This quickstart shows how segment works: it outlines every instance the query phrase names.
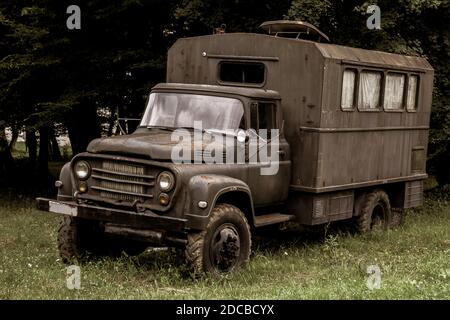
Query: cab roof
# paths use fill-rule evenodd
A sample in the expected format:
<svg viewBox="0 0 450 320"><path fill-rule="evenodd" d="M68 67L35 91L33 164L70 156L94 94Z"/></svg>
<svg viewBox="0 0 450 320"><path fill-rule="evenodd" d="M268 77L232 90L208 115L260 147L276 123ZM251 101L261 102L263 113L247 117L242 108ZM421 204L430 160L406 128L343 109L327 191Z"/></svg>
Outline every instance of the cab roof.
<svg viewBox="0 0 450 320"><path fill-rule="evenodd" d="M250 88L230 86L209 85L201 84L168 83L160 83L153 87L151 91L185 91L206 93L209 92L225 94L237 95L252 98L269 99L276 100L280 100L281 98L278 92L272 90L268 90L257 88Z"/></svg>

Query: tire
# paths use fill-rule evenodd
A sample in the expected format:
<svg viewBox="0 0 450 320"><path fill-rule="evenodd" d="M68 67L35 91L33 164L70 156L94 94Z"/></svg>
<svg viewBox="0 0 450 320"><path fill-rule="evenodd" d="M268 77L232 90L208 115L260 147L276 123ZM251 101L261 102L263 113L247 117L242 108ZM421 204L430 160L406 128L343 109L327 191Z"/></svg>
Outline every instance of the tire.
<svg viewBox="0 0 450 320"><path fill-rule="evenodd" d="M142 242L125 239L110 239L106 237L100 223L96 221L73 218L75 217L64 216L60 224L58 232L58 247L63 263L81 262L89 256L99 256L120 257L123 251L129 256L136 256L142 253L147 249L148 245Z"/></svg>
<svg viewBox="0 0 450 320"><path fill-rule="evenodd" d="M59 226L57 239L59 252L63 262L67 264L74 262L79 262L90 253L99 253L102 242L101 235L103 233L98 223L94 221L78 219L70 216L64 216L61 221Z"/></svg>
<svg viewBox="0 0 450 320"><path fill-rule="evenodd" d="M386 230L392 226L392 212L390 204L388 195L384 191L380 190L376 190L363 196L364 198L359 215L355 219L355 224L356 230L360 233L366 233L377 230Z"/></svg>
<svg viewBox="0 0 450 320"><path fill-rule="evenodd" d="M246 218L240 209L234 206L227 204L218 204L212 211L208 225L204 231L197 233L192 233L188 235L188 242L185 251L185 259L191 273L195 276L207 273L227 273L244 266L248 263L251 251L251 237L250 228Z"/></svg>

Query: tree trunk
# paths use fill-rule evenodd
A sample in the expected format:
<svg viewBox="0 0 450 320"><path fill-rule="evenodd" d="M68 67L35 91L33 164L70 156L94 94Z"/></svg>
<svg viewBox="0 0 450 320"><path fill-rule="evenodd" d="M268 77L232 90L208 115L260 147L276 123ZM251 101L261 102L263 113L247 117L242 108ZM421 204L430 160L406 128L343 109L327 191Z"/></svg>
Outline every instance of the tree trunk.
<svg viewBox="0 0 450 320"><path fill-rule="evenodd" d="M9 144L9 147L10 151L13 151L15 147L17 140L19 136L19 132L18 128L13 128L12 131L12 136L11 140Z"/></svg>
<svg viewBox="0 0 450 320"><path fill-rule="evenodd" d="M35 133L35 131L30 129L27 129L25 134L26 144L28 151L29 157L29 161L33 166L36 162L37 156L37 141Z"/></svg>
<svg viewBox="0 0 450 320"><path fill-rule="evenodd" d="M109 137L113 135L114 133L113 131L116 118L116 114L114 112L113 108L110 108L111 114L110 118L109 119L108 134L107 134Z"/></svg>
<svg viewBox="0 0 450 320"><path fill-rule="evenodd" d="M72 154L75 155L85 151L89 143L94 139L100 137L100 127L98 120L96 109L95 105L90 105L86 103L82 106L78 106L74 107L68 118L66 120L66 124L72 149Z"/></svg>
<svg viewBox="0 0 450 320"><path fill-rule="evenodd" d="M50 137L51 148L52 160L55 161L62 161L62 156L59 147L54 130L51 130Z"/></svg>
<svg viewBox="0 0 450 320"><path fill-rule="evenodd" d="M49 128L47 127L43 127L39 129L40 138L39 141L39 149L38 164L38 168L40 173L47 173L48 171L48 166L49 154L48 150L49 140Z"/></svg>
<svg viewBox="0 0 450 320"><path fill-rule="evenodd" d="M13 164L13 160L6 137L5 128L4 123L0 123L0 176L4 176L7 175L11 168Z"/></svg>

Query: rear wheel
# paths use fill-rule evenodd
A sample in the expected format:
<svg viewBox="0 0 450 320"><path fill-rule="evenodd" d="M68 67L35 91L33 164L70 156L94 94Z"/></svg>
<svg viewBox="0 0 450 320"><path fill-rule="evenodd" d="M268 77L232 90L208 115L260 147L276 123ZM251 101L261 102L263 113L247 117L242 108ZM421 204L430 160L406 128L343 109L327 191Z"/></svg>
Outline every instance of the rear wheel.
<svg viewBox="0 0 450 320"><path fill-rule="evenodd" d="M366 233L372 231L381 230L385 230L391 227L392 221L392 212L388 196L384 191L380 190L376 190L365 195L359 214L355 219L355 223L357 231L361 233Z"/></svg>
<svg viewBox="0 0 450 320"><path fill-rule="evenodd" d="M241 210L229 204L219 204L212 211L210 220L205 231L197 233L192 233L188 235L188 243L185 250L185 254L188 266L194 275L198 275L204 273L224 273L229 272L248 263L251 250L251 235L249 226L247 220Z"/></svg>

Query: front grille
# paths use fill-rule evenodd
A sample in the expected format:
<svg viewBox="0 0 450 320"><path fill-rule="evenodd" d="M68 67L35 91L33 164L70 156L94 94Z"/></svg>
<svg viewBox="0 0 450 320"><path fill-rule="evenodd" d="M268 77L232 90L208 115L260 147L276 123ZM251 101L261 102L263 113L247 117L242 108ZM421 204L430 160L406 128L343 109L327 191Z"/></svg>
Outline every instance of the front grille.
<svg viewBox="0 0 450 320"><path fill-rule="evenodd" d="M118 200L133 202L137 200L141 202L153 198L153 194L151 192L154 185L155 176L146 175L144 166L113 161L105 160L102 163L101 168L93 168L93 178L99 182L91 188L99 192L101 197Z"/></svg>

